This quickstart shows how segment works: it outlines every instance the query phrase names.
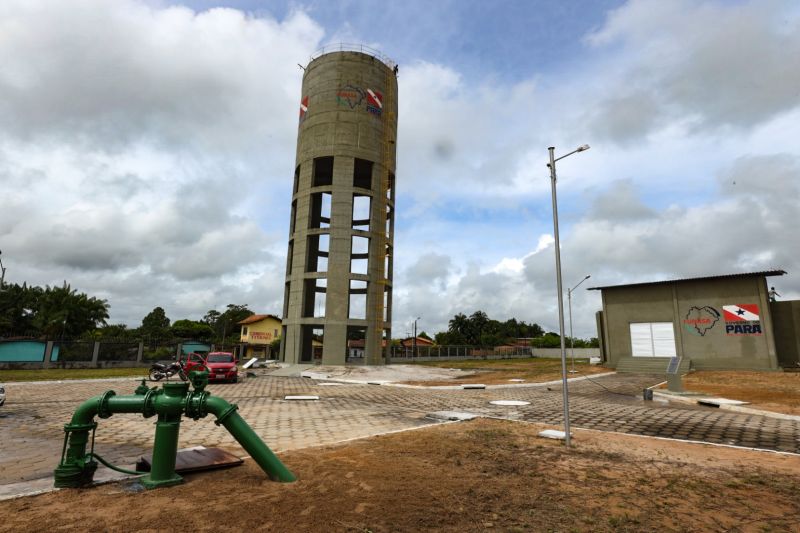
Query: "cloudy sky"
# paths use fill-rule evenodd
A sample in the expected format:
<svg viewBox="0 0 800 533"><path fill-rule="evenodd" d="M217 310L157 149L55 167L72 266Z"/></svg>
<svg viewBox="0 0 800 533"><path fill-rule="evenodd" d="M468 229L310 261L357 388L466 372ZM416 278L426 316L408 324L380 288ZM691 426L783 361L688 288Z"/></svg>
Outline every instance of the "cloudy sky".
<svg viewBox="0 0 800 533"><path fill-rule="evenodd" d="M558 156L588 142L592 149L559 162L559 212L565 289L591 274L572 299L576 336L595 337L594 312L600 307L599 294L583 287L783 267L790 275L770 280L784 298L800 298L800 68L800 4L791 0L486 1L482 0L322 1L3 0L0 5L0 241L7 282L55 285L67 280L75 289L109 300L112 322L138 326L146 312L161 305L172 319L200 317L229 303L247 304L256 312L280 314L302 70L312 53L328 43L363 43L383 51L400 64L394 335L404 336L415 316L427 332L442 330L454 313L483 310L496 319L515 317L558 330L547 146L556 146Z"/></svg>

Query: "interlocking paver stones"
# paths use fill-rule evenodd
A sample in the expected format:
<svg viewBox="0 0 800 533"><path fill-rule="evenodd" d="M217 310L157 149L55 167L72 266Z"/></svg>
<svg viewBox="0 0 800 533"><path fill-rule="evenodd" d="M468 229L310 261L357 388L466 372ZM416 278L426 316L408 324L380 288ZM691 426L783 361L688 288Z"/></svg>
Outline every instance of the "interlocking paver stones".
<svg viewBox="0 0 800 533"><path fill-rule="evenodd" d="M307 379L250 379L239 385L217 385L209 387L210 392L238 404L240 413L274 451L326 444L435 423L418 414L384 405L370 405L344 398L325 398L317 402L288 402L280 399L288 393L306 392L318 386ZM136 385L134 380L115 381L89 381L40 384L13 384L9 387L9 401L0 413L0 424L4 438L0 440L0 485L51 476L60 456L63 439L63 425L68 422L75 408L86 399L110 389L116 390L118 394L131 394ZM151 451L155 419L126 414L100 420L96 434L96 451L113 463L128 466ZM181 426L179 445L183 447L199 445L239 448L233 438L222 428L215 425L211 416L197 421L185 419Z"/></svg>
<svg viewBox="0 0 800 533"><path fill-rule="evenodd" d="M563 409L560 385L539 385L479 390L420 388L347 384L329 388L312 379L262 376L247 379L237 385L210 385L209 391L239 405L240 414L273 450L279 451L333 443L398 430L408 429L441 422L424 417L435 411L460 411L495 417L559 425L563 424ZM799 422L690 405L642 401L641 391L659 378L618 374L570 383L570 419L573 427L747 446L800 453L800 426ZM0 412L0 485L50 476L60 457L64 426L76 407L85 400L112 388L119 394L131 394L138 383L133 379L38 383L8 383L8 402ZM115 464L128 465L151 452L155 418L145 419L138 415L117 415L99 421L95 450ZM243 453L232 437L209 417L196 421L186 420L181 424L180 446L224 446ZM320 401L300 402L283 401L285 395L320 395ZM526 400L530 405L512 407L491 405L490 400Z"/></svg>

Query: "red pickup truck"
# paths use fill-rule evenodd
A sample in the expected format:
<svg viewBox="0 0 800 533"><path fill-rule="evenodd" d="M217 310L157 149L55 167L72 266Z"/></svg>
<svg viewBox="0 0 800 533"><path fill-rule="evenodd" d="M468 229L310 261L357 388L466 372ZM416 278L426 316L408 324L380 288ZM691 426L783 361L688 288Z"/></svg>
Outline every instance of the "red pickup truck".
<svg viewBox="0 0 800 533"><path fill-rule="evenodd" d="M188 372L202 366L208 367L209 372L209 381L225 381L235 383L238 381L238 373L237 362L233 354L226 352L211 352L204 356L198 353L190 353L185 364L185 371Z"/></svg>

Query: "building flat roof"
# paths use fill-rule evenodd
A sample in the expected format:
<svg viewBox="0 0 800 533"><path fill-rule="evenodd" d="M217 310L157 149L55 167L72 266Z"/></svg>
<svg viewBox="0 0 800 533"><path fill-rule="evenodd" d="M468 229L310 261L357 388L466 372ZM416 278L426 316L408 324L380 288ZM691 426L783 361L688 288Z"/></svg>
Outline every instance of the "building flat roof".
<svg viewBox="0 0 800 533"><path fill-rule="evenodd" d="M786 275L784 270L776 269L778 270L755 271L757 272L727 274L684 278L678 278L666 280L615 285L588 287L587 290L599 290L617 288L667 284L679 282L694 281L701 281L721 279L728 279L748 277L761 276L765 277L772 276Z"/></svg>

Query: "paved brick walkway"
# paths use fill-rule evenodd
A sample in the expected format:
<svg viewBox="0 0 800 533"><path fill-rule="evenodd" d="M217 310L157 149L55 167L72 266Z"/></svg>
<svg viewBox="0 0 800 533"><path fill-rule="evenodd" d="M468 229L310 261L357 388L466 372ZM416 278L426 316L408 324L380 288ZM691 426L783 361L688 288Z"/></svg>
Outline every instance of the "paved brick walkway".
<svg viewBox="0 0 800 533"><path fill-rule="evenodd" d="M480 415L561 425L564 417L559 385L543 385L481 390L424 389L352 384L328 386L307 378L279 378L266 376L251 378L234 385L210 385L209 391L239 405L241 415L273 450L278 451L308 447L439 423L424 415L436 411L467 411ZM710 442L800 453L800 422L687 405L641 401L641 390L657 381L657 377L613 375L570 383L571 422L573 427ZM86 399L113 388L118 394L132 394L137 384L134 380L98 380L50 383L8 383L8 401L0 413L0 486L50 477L60 457L64 424L68 422L75 408ZM129 465L141 456L149 456L152 444L155 418L145 419L138 415L118 415L99 421L95 451L117 465ZM233 438L210 417L199 421L183 420L179 446L221 446L241 451ZM302 402L282 400L288 394L311 394L321 396L319 401ZM494 406L489 400L529 400L530 405L515 407Z"/></svg>

